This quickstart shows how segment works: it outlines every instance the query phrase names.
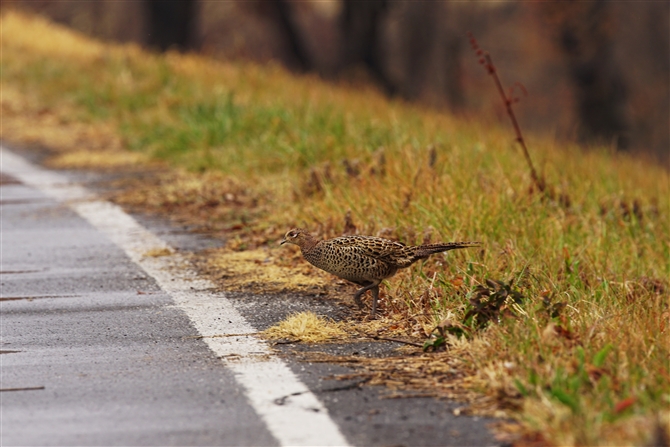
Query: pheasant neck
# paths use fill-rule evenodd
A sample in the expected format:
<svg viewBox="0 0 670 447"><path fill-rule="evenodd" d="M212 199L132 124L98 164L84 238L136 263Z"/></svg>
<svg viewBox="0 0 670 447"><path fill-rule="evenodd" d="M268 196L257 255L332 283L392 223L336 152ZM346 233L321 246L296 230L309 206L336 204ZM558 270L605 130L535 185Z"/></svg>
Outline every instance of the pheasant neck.
<svg viewBox="0 0 670 447"><path fill-rule="evenodd" d="M304 239L300 245L301 251L303 252L307 252L314 248L317 245L318 241L314 238L310 236Z"/></svg>

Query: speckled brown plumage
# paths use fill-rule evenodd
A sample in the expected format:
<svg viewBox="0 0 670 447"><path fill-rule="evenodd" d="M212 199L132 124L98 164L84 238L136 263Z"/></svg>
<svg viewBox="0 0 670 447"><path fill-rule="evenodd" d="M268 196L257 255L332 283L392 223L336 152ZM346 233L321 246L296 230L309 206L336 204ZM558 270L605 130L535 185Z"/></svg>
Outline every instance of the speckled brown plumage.
<svg viewBox="0 0 670 447"><path fill-rule="evenodd" d="M408 267L418 260L426 258L433 254L455 249L464 248L481 245L477 242L462 242L440 243L415 246L408 246L402 243L376 237L366 236L343 236L331 239L318 241L304 229L295 229L288 231L280 244L291 243L299 246L304 258L313 265L332 274L364 287L357 291L354 297L357 304L362 307L361 297L367 290L371 290L373 295L371 315L375 317L379 286L382 280L392 277L399 269Z"/></svg>

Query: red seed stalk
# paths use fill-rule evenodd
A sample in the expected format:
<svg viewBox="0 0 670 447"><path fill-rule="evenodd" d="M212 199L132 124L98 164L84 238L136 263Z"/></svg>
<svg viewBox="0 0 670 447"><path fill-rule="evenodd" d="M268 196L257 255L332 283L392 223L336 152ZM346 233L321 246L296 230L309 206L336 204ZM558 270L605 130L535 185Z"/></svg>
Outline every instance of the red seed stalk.
<svg viewBox="0 0 670 447"><path fill-rule="evenodd" d="M515 87L519 87L525 95L525 89L521 84L517 83L511 88L509 97L505 92L489 53L481 49L478 44L472 33L468 32L470 43L477 56L479 56L479 63L484 66L487 71L493 78L499 93L504 102L507 113L511 120L516 134L516 140L520 145L529 168L531 177L537 189L541 192L545 192L546 188L546 183L544 179L539 177L532 162L530 155L519 125L513 110L512 104L520 100L512 95Z"/></svg>

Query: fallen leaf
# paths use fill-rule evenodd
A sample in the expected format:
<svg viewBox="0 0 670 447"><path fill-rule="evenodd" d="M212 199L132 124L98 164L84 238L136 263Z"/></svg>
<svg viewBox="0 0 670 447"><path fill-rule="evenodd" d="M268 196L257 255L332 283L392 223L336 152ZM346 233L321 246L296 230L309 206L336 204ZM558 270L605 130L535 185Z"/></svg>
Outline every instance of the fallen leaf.
<svg viewBox="0 0 670 447"><path fill-rule="evenodd" d="M637 399L633 396L625 399L617 403L614 407L614 414L618 414L624 411L630 407L635 403Z"/></svg>

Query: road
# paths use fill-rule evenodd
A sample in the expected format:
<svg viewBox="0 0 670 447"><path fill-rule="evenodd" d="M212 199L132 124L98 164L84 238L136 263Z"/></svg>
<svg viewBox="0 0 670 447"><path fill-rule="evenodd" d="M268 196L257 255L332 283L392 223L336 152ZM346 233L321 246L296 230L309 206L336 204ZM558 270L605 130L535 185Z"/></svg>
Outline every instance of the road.
<svg viewBox="0 0 670 447"><path fill-rule="evenodd" d="M314 307L315 302L299 297L230 296L214 289L212 285L193 276L180 252L203 243L163 222L132 218L115 206L102 201L67 174L50 172L27 162L3 148L0 194L1 346L0 445L496 445L485 419L453 416L454 404L431 399L380 399L382 390L371 387L344 388L326 377L348 370L336 365L306 363L286 356L278 356L252 333L294 309ZM175 254L158 258L144 256L149 250L168 247Z"/></svg>

